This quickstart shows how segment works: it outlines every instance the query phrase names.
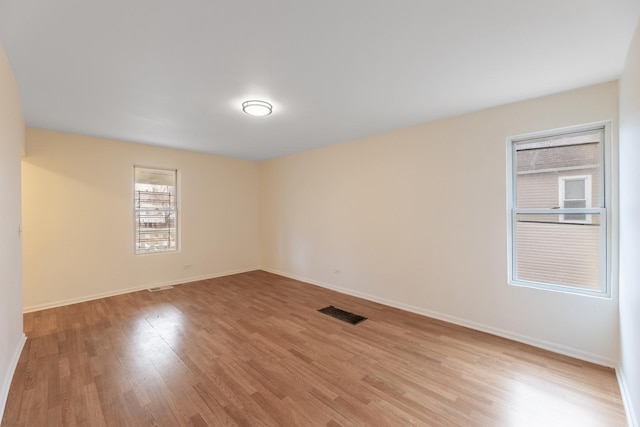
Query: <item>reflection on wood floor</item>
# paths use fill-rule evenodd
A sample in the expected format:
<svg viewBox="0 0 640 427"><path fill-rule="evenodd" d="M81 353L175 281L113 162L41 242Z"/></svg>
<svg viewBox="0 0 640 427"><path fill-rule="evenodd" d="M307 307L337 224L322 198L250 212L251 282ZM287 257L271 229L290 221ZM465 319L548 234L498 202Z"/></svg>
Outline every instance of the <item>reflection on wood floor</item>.
<svg viewBox="0 0 640 427"><path fill-rule="evenodd" d="M185 284L166 291L152 293L143 291L24 315L27 340L11 387L2 426L312 426L392 426L417 425L450 426L623 426L626 422L614 371L560 355L260 271ZM330 304L369 318L355 327L315 311Z"/></svg>

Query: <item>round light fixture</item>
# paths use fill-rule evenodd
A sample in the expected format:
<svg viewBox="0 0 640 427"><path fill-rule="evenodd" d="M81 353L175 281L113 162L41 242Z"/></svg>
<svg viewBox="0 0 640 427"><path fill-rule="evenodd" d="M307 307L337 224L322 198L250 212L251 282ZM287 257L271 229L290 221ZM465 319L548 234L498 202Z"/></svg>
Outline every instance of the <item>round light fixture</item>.
<svg viewBox="0 0 640 427"><path fill-rule="evenodd" d="M271 104L267 102L259 100L249 100L242 103L242 110L247 114L254 116L266 116L271 114L273 108Z"/></svg>

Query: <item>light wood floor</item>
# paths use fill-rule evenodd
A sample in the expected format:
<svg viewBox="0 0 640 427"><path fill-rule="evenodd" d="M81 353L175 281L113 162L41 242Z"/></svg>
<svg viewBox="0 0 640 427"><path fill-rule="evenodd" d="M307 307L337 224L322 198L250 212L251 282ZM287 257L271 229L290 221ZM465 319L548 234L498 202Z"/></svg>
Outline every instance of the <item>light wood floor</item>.
<svg viewBox="0 0 640 427"><path fill-rule="evenodd" d="M614 371L503 339L348 296L264 272L259 271L182 285L163 292L138 292L24 315L27 341L12 384L2 426L253 426L341 426L355 425L382 426L428 425L437 426L622 426L626 423ZM330 304L370 318L355 327L315 311Z"/></svg>

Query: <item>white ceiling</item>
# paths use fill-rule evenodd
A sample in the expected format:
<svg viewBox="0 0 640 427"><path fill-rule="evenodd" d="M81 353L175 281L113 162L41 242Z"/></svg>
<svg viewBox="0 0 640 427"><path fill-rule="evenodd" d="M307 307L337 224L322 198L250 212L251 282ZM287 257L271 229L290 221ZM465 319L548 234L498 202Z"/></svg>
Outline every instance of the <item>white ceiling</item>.
<svg viewBox="0 0 640 427"><path fill-rule="evenodd" d="M639 0L371 0L226 0L0 0L0 37L16 75L28 126L179 148L248 159L271 158L501 104L617 79L640 12ZM240 112L241 101L254 98L264 99L274 104L273 115L256 119Z"/></svg>

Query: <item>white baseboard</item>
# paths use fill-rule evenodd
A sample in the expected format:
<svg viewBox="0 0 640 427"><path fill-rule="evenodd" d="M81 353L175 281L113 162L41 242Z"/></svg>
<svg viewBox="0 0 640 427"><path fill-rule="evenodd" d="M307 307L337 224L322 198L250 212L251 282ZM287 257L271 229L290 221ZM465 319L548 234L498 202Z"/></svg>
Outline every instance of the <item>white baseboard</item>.
<svg viewBox="0 0 640 427"><path fill-rule="evenodd" d="M617 361L595 354L559 344L520 334L510 331L486 325L465 319L434 311L410 305L345 288L340 287L272 269L262 267L261 269L268 272L301 281L336 291L345 294L353 296L410 312L422 315L465 327L534 346L543 349L585 361L608 367L615 368L617 365Z"/></svg>
<svg viewBox="0 0 640 427"><path fill-rule="evenodd" d="M23 333L21 338L15 350L10 364L9 369L2 385L0 392L0 421L2 420L8 397L10 387L18 362L23 349L27 339L26 335Z"/></svg>
<svg viewBox="0 0 640 427"><path fill-rule="evenodd" d="M624 406L629 427L639 427L637 415L633 406L633 402L630 395L626 378L624 372L620 366L616 370L616 374Z"/></svg>
<svg viewBox="0 0 640 427"><path fill-rule="evenodd" d="M96 294L58 301L34 305L23 308L23 313L28 313L53 308L79 303L119 295L144 290L150 288L164 286L173 286L197 281L211 279L226 276L258 270L260 267L252 267L254 268L243 269L223 272L201 276L185 278L157 283L153 283Z"/></svg>

